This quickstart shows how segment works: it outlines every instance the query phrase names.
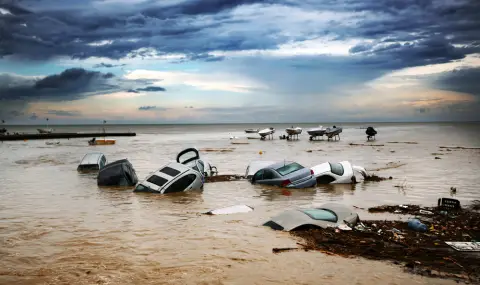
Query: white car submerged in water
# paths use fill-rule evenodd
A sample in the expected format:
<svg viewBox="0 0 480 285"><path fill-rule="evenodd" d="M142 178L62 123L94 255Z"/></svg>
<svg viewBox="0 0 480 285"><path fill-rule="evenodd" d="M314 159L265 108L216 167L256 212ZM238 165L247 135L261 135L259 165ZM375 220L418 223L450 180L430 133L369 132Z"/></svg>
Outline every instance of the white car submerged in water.
<svg viewBox="0 0 480 285"><path fill-rule="evenodd" d="M367 176L367 172L363 167L354 165L347 161L343 161L338 163L327 162L311 167L317 182L317 184L329 184L352 183L358 182L355 176L355 172L360 173L364 178Z"/></svg>

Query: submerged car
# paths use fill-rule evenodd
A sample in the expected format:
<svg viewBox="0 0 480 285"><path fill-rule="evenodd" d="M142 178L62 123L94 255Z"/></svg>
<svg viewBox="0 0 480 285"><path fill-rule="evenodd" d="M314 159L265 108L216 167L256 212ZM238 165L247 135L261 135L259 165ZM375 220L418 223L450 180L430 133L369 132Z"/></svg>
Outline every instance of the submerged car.
<svg viewBox="0 0 480 285"><path fill-rule="evenodd" d="M176 161L181 164L188 166L195 170L200 172L203 176L207 177L208 176L212 176L218 173L217 167L211 165L210 163L200 158L198 149L194 148L187 148L179 153L177 156Z"/></svg>
<svg viewBox="0 0 480 285"><path fill-rule="evenodd" d="M97 179L97 186L133 186L138 183L138 179L135 171L131 163L126 159L122 159L108 164L103 168L99 172Z"/></svg>
<svg viewBox="0 0 480 285"><path fill-rule="evenodd" d="M313 175L313 171L295 162L289 161L284 161L271 164L258 170L250 179L253 184L262 184L271 185L289 188L302 188L313 187L316 183L315 177Z"/></svg>
<svg viewBox="0 0 480 285"><path fill-rule="evenodd" d="M328 203L316 208L304 208L288 210L274 217L269 221L264 224L264 226L268 226L275 230L291 231L307 227L316 227L323 228L345 226L352 228L360 221L358 214L348 207L335 203Z"/></svg>
<svg viewBox="0 0 480 285"><path fill-rule="evenodd" d="M93 172L98 171L104 167L107 163L107 160L104 154L99 152L91 152L93 153L88 153L85 155L80 163L77 168L77 171L82 172Z"/></svg>
<svg viewBox="0 0 480 285"><path fill-rule="evenodd" d="M175 162L171 162L166 165L147 177L147 178L136 186L134 192L143 192L163 194L193 190L199 190L203 189L204 177L200 172L188 166Z"/></svg>
<svg viewBox="0 0 480 285"><path fill-rule="evenodd" d="M347 183L356 183L357 180L355 176L355 172L359 172L364 178L367 175L366 170L362 167L353 165L347 161L341 161L343 162L336 163L326 162L315 166L311 168L311 169L316 180L317 184L324 184Z"/></svg>

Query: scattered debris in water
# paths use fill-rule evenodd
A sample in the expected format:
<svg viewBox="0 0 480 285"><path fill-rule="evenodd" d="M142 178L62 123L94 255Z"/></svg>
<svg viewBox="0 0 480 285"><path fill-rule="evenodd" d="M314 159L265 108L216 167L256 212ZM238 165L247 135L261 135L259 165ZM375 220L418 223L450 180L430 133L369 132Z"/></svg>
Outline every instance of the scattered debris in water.
<svg viewBox="0 0 480 285"><path fill-rule="evenodd" d="M241 175L238 175L231 174L227 175L221 175L207 176L205 180L206 183L221 182L225 182L242 180L246 178L245 177Z"/></svg>
<svg viewBox="0 0 480 285"><path fill-rule="evenodd" d="M471 147L455 146L439 146L439 148L443 149L447 149L447 151L451 151L451 149L455 149L470 150L480 150L480 147Z"/></svg>
<svg viewBox="0 0 480 285"><path fill-rule="evenodd" d="M404 142L399 142L393 141L395 142L387 142L390 143L395 144L393 143L400 144L418 144L418 142L408 142L410 141Z"/></svg>
<svg viewBox="0 0 480 285"><path fill-rule="evenodd" d="M377 182L386 180L390 180L394 178L391 176L387 178L386 177L382 177L378 176L375 174L371 174L369 175L368 175L364 177L364 181L368 181Z"/></svg>
<svg viewBox="0 0 480 285"><path fill-rule="evenodd" d="M381 168L374 169L371 171L376 171L387 170L397 168L405 165L408 163L392 162L388 162L386 166Z"/></svg>
<svg viewBox="0 0 480 285"><path fill-rule="evenodd" d="M236 149L234 148L202 148L204 149L200 149L200 151L207 152L232 152Z"/></svg>
<svg viewBox="0 0 480 285"><path fill-rule="evenodd" d="M223 208L212 210L205 213L207 215L221 215L228 214L241 213L245 213L250 212L254 210L255 209L251 207L246 205L234 205L236 206L231 206Z"/></svg>
<svg viewBox="0 0 480 285"><path fill-rule="evenodd" d="M310 153L314 151L324 151L320 149L316 150L307 150L305 151Z"/></svg>
<svg viewBox="0 0 480 285"><path fill-rule="evenodd" d="M441 155L445 155L442 153L433 153L431 155L438 156Z"/></svg>
<svg viewBox="0 0 480 285"><path fill-rule="evenodd" d="M408 227L408 221L388 221L380 220L364 221L349 231L340 231L334 228L324 229L313 229L290 232L295 236L305 239L305 245L300 244L304 250L313 250L346 257L362 257L374 260L389 260L398 265L402 264L408 272L432 277L468 281L474 283L480 281L480 255L473 252L464 252L453 249L446 242L474 242L477 247L480 236L480 213L465 209L447 211L439 207L421 207L417 205L400 205L394 206L386 205L367 209L373 213L387 212L414 215L427 227L427 232L417 232ZM273 252L289 251L294 249L277 249Z"/></svg>
<svg viewBox="0 0 480 285"><path fill-rule="evenodd" d="M353 143L349 143L350 146L368 146L377 147L384 146L384 144L361 144Z"/></svg>
<svg viewBox="0 0 480 285"><path fill-rule="evenodd" d="M435 159L442 159L440 157L436 156Z"/></svg>

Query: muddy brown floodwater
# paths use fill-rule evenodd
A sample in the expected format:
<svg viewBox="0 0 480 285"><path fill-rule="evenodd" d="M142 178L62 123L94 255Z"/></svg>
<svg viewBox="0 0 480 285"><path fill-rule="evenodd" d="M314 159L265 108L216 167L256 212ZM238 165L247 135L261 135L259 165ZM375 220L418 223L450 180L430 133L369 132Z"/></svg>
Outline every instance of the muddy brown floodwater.
<svg viewBox="0 0 480 285"><path fill-rule="evenodd" d="M139 126L111 126L108 131L136 131L137 137L117 138L117 144L112 146L87 146L87 139L60 140L60 145L46 145L44 141L0 142L0 284L320 284L455 284L454 281L409 274L403 267L391 262L333 256L317 252L285 252L281 254L272 253L273 248L296 247L301 240L287 233L274 231L261 225L272 216L291 208L316 206L333 201L364 208L387 204L417 204L431 206L440 197L454 197L466 205L479 198L480 141L479 124L376 124L376 140L367 142L362 124L345 125L340 141L310 141L305 133L296 141L278 140L284 128L291 125L271 125L277 129L274 140L249 140L250 144L232 145L229 136L243 136L243 129L269 127L257 125ZM348 160L369 170L380 177L394 178L376 182L361 182L354 185L331 185L305 189L283 191L277 188L249 184L243 180L205 184L204 191L169 195L134 194L131 189L106 189L97 187L94 174L78 174L75 168L86 152L102 151L110 161L128 157L141 179L175 157L180 150L193 146L203 150L202 155L218 168L220 174L243 174L250 160L295 160L307 167L327 161ZM201 215L207 210L245 203L256 210L248 213L217 216ZM396 214L374 213L358 209L361 219L397 219ZM57 126L56 131L96 131L102 126ZM6 127L13 132L35 132L36 126ZM433 153L442 153L441 159L435 161ZM316 126L312 124L299 126L306 128ZM373 146L356 146L349 143L369 145Z"/></svg>

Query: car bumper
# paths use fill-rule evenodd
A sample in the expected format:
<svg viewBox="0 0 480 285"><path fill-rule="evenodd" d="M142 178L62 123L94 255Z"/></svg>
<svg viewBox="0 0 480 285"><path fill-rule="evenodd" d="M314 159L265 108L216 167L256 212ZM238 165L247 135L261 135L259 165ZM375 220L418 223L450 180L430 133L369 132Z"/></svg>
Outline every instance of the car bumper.
<svg viewBox="0 0 480 285"><path fill-rule="evenodd" d="M305 188L314 187L316 184L316 180L314 176L312 175L307 179L300 181L295 181L287 186L287 188Z"/></svg>

